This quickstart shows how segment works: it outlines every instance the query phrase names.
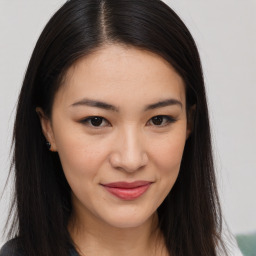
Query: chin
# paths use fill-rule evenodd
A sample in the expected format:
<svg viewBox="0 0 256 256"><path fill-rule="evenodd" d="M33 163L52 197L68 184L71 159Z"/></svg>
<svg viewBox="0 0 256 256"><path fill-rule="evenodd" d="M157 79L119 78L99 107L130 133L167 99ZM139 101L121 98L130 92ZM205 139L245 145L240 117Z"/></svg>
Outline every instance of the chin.
<svg viewBox="0 0 256 256"><path fill-rule="evenodd" d="M114 221L107 223L110 225L115 228L123 229L134 228L140 227L142 225L146 222L146 220L142 221L131 220L127 220L121 221L123 220L117 220L119 221Z"/></svg>
<svg viewBox="0 0 256 256"><path fill-rule="evenodd" d="M112 215L112 216L108 218L109 217L105 215L103 221L109 225L116 228L136 228L144 224L154 215L152 213L151 215L145 214L128 214L126 211L126 213L121 215L119 214Z"/></svg>

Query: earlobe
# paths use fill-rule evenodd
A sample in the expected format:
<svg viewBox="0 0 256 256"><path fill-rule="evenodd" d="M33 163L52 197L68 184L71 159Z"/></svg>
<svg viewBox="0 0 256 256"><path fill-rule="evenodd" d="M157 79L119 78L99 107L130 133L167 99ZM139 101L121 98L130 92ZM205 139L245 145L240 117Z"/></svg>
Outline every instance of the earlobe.
<svg viewBox="0 0 256 256"><path fill-rule="evenodd" d="M44 134L46 141L47 141L46 144L49 150L54 152L57 151L54 135L52 128L51 121L44 113L44 112L41 107L37 107L36 110L37 113L39 117L43 134Z"/></svg>
<svg viewBox="0 0 256 256"><path fill-rule="evenodd" d="M196 110L196 104L193 105L188 109L187 114L187 129L186 138L187 140L193 131L194 126L194 122Z"/></svg>

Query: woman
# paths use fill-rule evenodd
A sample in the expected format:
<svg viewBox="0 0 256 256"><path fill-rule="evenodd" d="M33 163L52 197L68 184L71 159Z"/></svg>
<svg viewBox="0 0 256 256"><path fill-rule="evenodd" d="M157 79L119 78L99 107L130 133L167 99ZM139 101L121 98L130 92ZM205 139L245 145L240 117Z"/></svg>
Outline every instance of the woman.
<svg viewBox="0 0 256 256"><path fill-rule="evenodd" d="M18 229L9 230L14 238L2 248L0 255L89 255L184 255L189 256L227 254L221 238L221 213L217 191L212 158L209 122L200 58L194 41L187 28L176 14L161 1L137 0L72 0L65 3L47 24L38 41L30 61L20 94L14 130L14 163L16 179L14 206L17 203L17 219L13 220L13 228L17 223Z"/></svg>

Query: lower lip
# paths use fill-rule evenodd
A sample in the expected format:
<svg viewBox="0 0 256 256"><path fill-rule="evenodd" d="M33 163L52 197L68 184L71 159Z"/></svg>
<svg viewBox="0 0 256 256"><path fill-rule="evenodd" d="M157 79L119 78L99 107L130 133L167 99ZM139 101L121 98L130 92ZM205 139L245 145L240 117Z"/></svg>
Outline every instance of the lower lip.
<svg viewBox="0 0 256 256"><path fill-rule="evenodd" d="M133 200L138 198L144 194L148 189L150 187L151 183L145 185L133 188L122 188L110 187L104 186L105 189L112 194L117 197L124 200Z"/></svg>

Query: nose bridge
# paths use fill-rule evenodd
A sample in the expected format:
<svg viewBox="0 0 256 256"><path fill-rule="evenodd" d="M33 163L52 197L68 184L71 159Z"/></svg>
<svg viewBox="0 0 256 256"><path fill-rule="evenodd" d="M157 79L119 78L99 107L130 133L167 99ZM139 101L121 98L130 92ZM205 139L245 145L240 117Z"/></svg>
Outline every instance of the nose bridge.
<svg viewBox="0 0 256 256"><path fill-rule="evenodd" d="M122 150L125 157L133 159L138 158L138 156L141 152L142 148L142 135L138 128L132 125L125 127L123 134L123 138L124 142L122 147L123 149Z"/></svg>
<svg viewBox="0 0 256 256"><path fill-rule="evenodd" d="M130 172L135 171L142 167L142 166L146 165L147 161L147 157L144 145L144 142L142 130L140 130L137 126L133 124L129 124L120 129L118 139L116 142L117 144L117 152L115 152L116 156L115 161L115 166L123 169Z"/></svg>

